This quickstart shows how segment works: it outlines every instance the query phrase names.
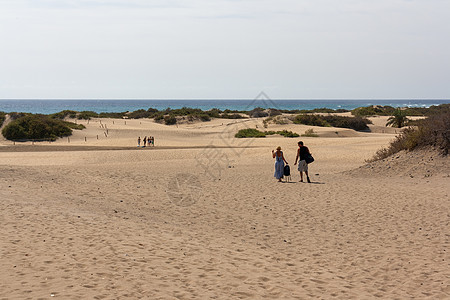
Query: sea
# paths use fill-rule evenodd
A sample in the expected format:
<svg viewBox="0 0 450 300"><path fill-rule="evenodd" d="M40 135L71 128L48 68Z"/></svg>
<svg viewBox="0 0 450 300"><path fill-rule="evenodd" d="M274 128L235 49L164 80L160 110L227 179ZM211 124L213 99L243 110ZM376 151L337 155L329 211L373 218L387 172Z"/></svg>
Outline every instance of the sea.
<svg viewBox="0 0 450 300"><path fill-rule="evenodd" d="M383 99L347 100L343 99L339 100L276 100L275 99L256 99L204 100L129 100L125 99L119 100L53 100L38 99L32 100L12 100L4 99L0 100L0 111L7 112L20 112L44 114L51 114L65 110L84 111L93 111L97 113L106 112L120 112L135 111L141 109L155 108L159 110L172 109L176 109L185 107L201 109L205 111L214 108L222 110L229 109L229 110L248 111L256 107L282 109L289 110L303 109L308 110L318 108L343 109L351 110L355 108L376 105L399 107L429 107L435 105L446 104L450 103L450 99L438 99L434 100L426 99L423 100L419 99L410 100L400 99Z"/></svg>

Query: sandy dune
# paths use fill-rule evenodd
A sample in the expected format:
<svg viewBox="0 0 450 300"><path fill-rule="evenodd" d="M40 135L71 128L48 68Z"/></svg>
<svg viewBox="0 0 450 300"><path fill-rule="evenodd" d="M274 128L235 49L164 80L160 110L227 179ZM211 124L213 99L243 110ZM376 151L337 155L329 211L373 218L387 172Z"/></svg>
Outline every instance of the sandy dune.
<svg viewBox="0 0 450 300"><path fill-rule="evenodd" d="M90 120L87 129L53 143L26 143L13 145L10 141L0 141L0 219L2 238L0 242L0 299L309 299L446 299L450 298L449 237L450 228L449 171L448 158L440 158L431 152L405 153L384 161L365 165L365 161L395 136L391 129L364 133L335 128L313 128L321 137L301 138L310 149L316 160L310 167L312 184L300 183L298 172L293 172L291 183L277 183L273 176L273 162L270 151L280 144L289 163L294 164L297 140L273 136L262 139L234 139L234 135L241 127L263 128L262 120L221 120L170 127L145 120L117 120ZM136 148L137 136L155 135L156 148ZM294 125L269 125L269 130L289 129L301 134L312 126Z"/></svg>

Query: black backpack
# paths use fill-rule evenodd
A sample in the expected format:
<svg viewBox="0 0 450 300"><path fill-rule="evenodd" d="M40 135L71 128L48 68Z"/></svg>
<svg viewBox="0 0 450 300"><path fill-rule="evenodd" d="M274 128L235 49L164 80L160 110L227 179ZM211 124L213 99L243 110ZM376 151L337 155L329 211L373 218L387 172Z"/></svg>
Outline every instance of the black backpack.
<svg viewBox="0 0 450 300"><path fill-rule="evenodd" d="M289 165L285 165L284 168L284 176L290 176L290 167Z"/></svg>

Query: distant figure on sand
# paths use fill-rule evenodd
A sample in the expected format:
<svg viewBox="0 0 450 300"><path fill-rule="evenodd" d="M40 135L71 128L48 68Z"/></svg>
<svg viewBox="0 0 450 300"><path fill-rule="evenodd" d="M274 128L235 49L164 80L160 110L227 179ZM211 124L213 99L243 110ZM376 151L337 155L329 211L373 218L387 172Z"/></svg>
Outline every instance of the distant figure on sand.
<svg viewBox="0 0 450 300"><path fill-rule="evenodd" d="M146 147L147 139L146 135L143 140L143 147Z"/></svg>
<svg viewBox="0 0 450 300"><path fill-rule="evenodd" d="M306 162L306 156L311 153L310 152L308 148L309 147L304 146L303 142L299 140L298 144L299 148L298 147L296 159L294 165L296 165L299 159L298 170L300 173L300 182L303 182L303 172L305 172L307 178L307 182L309 183L311 182L308 173L308 165Z"/></svg>
<svg viewBox="0 0 450 300"><path fill-rule="evenodd" d="M138 140L138 147L140 147L141 139L139 135Z"/></svg>
<svg viewBox="0 0 450 300"><path fill-rule="evenodd" d="M284 173L284 167L285 163L288 164L288 163L285 159L282 151L281 150L281 146L277 147L276 151L272 150L272 157L276 159L275 166L275 172L274 177L276 177L280 183L282 180Z"/></svg>
<svg viewBox="0 0 450 300"><path fill-rule="evenodd" d="M154 137L152 136L150 137L149 138L149 143L148 141L150 147L150 141L153 147L154 145Z"/></svg>

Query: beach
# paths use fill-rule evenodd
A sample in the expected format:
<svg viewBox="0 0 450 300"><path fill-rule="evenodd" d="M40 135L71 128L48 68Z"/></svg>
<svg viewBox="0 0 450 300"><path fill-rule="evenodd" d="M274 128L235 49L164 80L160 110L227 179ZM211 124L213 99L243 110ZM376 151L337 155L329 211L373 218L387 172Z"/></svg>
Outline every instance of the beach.
<svg viewBox="0 0 450 300"><path fill-rule="evenodd" d="M358 132L348 129L290 124L282 125L270 124L267 130L290 130L301 134L312 127L319 137L286 138L277 135L254 139L238 139L233 136L241 128L265 129L261 119L228 120L224 119L167 126L150 120L98 119L77 121L88 128L54 142L18 143L0 139L0 220L2 238L0 244L0 299L350 299L450 299L449 239L450 225L449 179L450 171L448 160L431 151L399 154L383 161L367 164L367 160L396 136L398 129L384 127L387 117L374 117L370 132ZM302 140L316 159L309 167L312 184L299 182L299 175L294 164L298 140ZM270 152L280 145L293 174L291 182L278 183L274 177L274 161ZM155 147L137 147L138 136L155 136Z"/></svg>

